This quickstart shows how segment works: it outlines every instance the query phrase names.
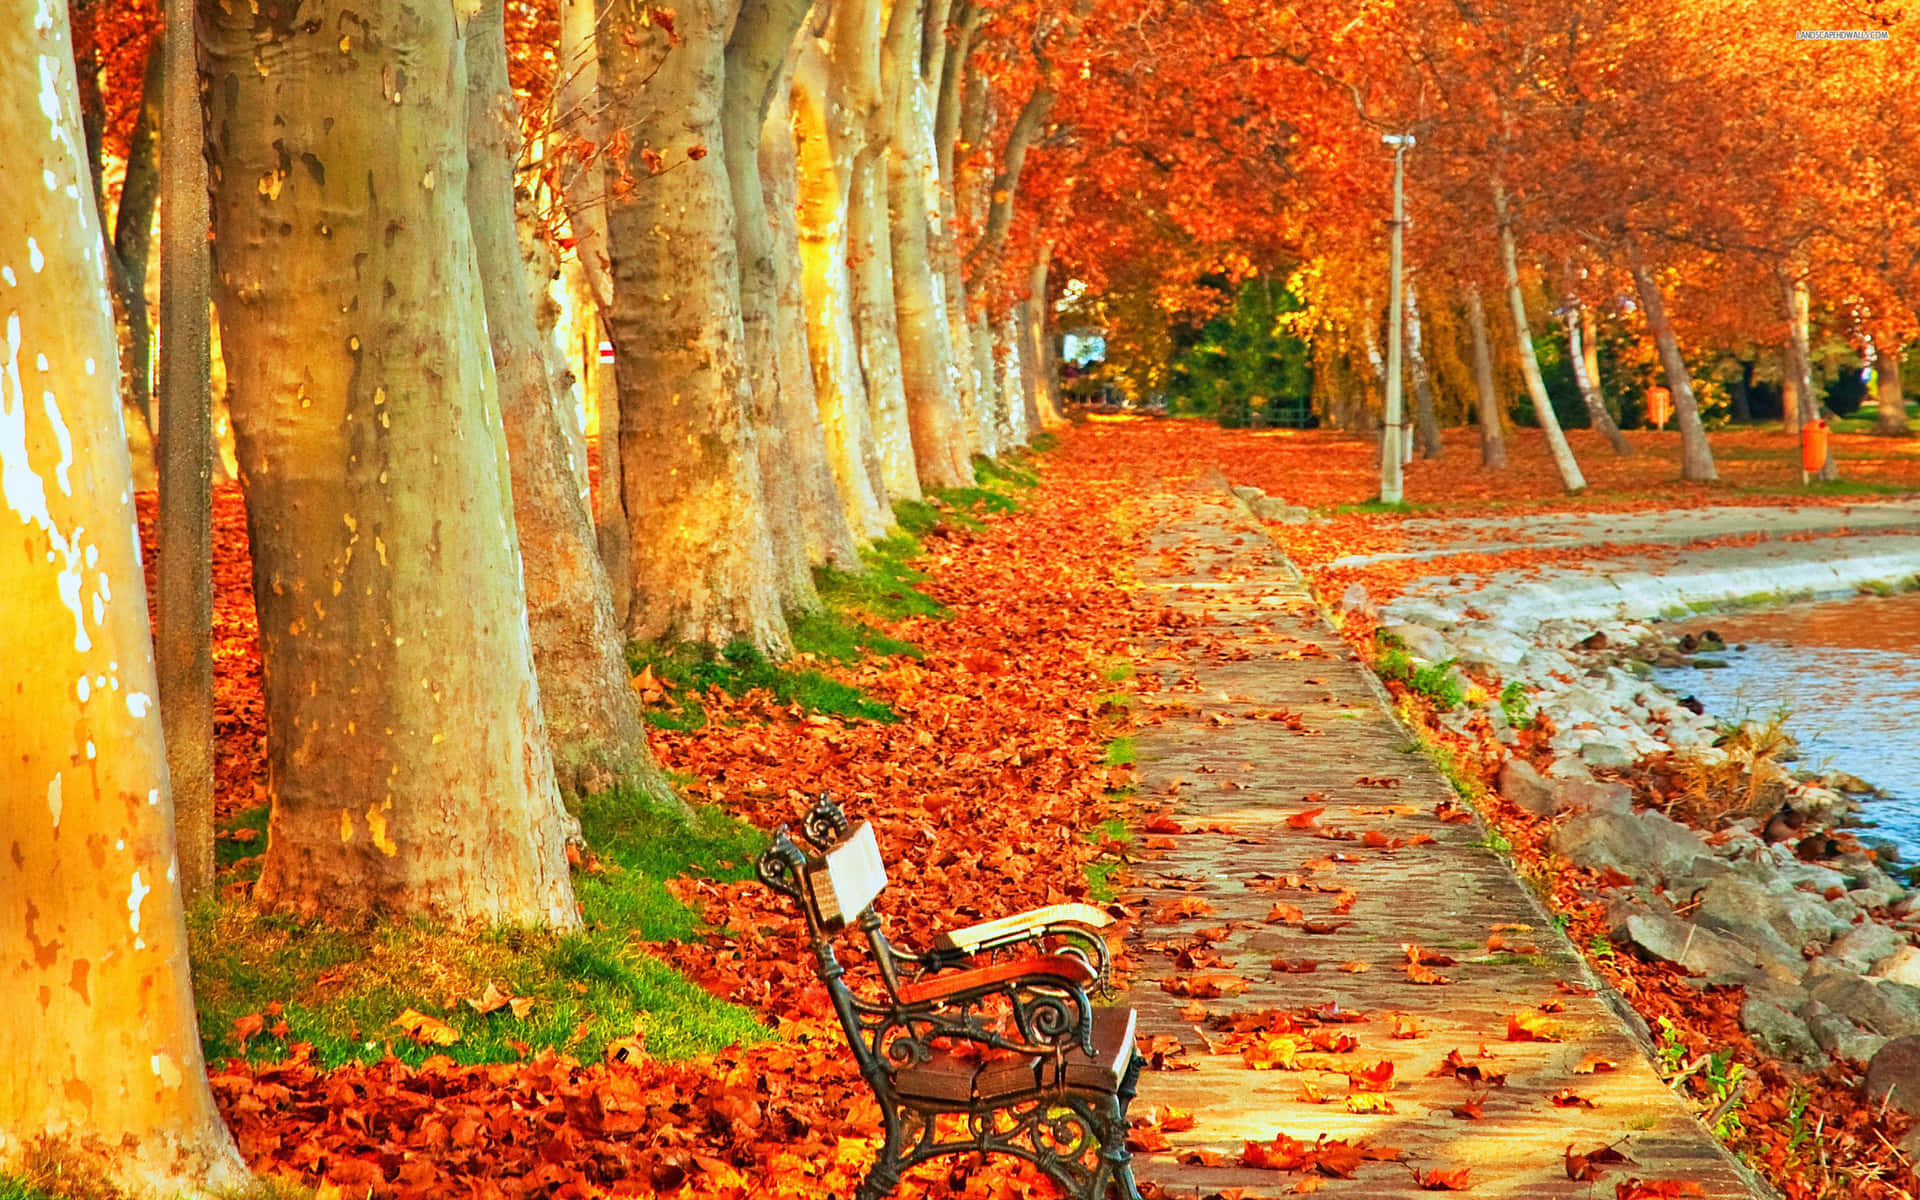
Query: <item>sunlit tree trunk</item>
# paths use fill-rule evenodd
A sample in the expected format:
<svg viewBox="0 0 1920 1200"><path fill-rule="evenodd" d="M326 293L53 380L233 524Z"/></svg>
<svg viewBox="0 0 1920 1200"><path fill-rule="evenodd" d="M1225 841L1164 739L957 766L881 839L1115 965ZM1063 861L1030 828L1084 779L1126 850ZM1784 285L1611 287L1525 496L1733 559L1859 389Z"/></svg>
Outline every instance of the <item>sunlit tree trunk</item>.
<svg viewBox="0 0 1920 1200"><path fill-rule="evenodd" d="M617 0L606 9L600 80L621 128L630 130L634 193L611 204L609 222L615 294L611 326L618 357L624 494L630 527L633 592L627 631L636 639L726 643L740 638L777 657L789 650L751 420L752 399L742 354L738 257L721 122L723 56L732 7L723 0L697 0L677 6L672 39L643 0Z"/></svg>
<svg viewBox="0 0 1920 1200"><path fill-rule="evenodd" d="M559 18L558 68L552 103L559 132L593 153L586 166L574 169L562 178L562 198L591 312L577 314L576 321L592 330L583 353L583 382L594 399L595 435L598 447L598 479L592 503L596 548L608 581L612 611L623 629L630 613L632 532L627 519L619 445L619 411L616 370L597 361L597 343L608 334L606 322L614 301L607 224L607 179L620 165L608 161L604 102L599 85L598 7L595 0L558 0Z"/></svg>
<svg viewBox="0 0 1920 1200"><path fill-rule="evenodd" d="M1903 437L1909 435L1901 370L1901 354L1903 347L1888 343L1876 343L1877 357L1876 379L1877 385L1877 412L1875 433L1884 436Z"/></svg>
<svg viewBox="0 0 1920 1200"><path fill-rule="evenodd" d="M1502 414L1495 387L1493 362L1488 337L1484 305L1477 285L1469 285L1466 291L1466 303L1472 346L1482 464L1489 469L1500 470L1508 466Z"/></svg>
<svg viewBox="0 0 1920 1200"><path fill-rule="evenodd" d="M1786 375L1792 381L1796 399L1797 431L1819 419L1819 406L1813 395L1807 318L1809 307L1807 288L1803 281L1792 280L1784 270L1780 275L1784 313L1789 329L1787 348ZM1830 481L1838 478L1837 464L1830 439L1823 464L1813 475L1817 480Z"/></svg>
<svg viewBox="0 0 1920 1200"><path fill-rule="evenodd" d="M546 726L559 782L570 791L591 793L625 780L667 793L650 754L629 681L621 629L616 623L587 508L580 495L522 262L516 222L513 173L521 145L517 105L508 81L503 0L480 0L481 8L466 29L468 212L476 251L511 472L512 497L527 603L527 616Z"/></svg>
<svg viewBox="0 0 1920 1200"><path fill-rule="evenodd" d="M939 217L934 139L935 101L921 66L928 4L944 0L893 0L882 54L883 104L890 118L886 170L895 299L904 387L917 473L923 486L960 487L972 485L968 438L959 409L960 366L956 358L942 286L931 257L930 228Z"/></svg>
<svg viewBox="0 0 1920 1200"><path fill-rule="evenodd" d="M1027 393L1028 427L1032 433L1054 430L1066 424L1060 405L1059 389L1060 371L1059 348L1051 317L1052 307L1049 292L1049 277L1053 245L1050 241L1041 247L1029 272L1028 327L1036 386Z"/></svg>
<svg viewBox="0 0 1920 1200"><path fill-rule="evenodd" d="M1607 393L1601 383L1602 377L1598 354L1597 323L1592 306L1582 305L1580 309L1583 355L1587 374L1609 417L1617 429L1620 417L1618 398Z"/></svg>
<svg viewBox="0 0 1920 1200"><path fill-rule="evenodd" d="M1663 366L1682 440L1682 478L1695 482L1708 482L1718 477L1691 384L1690 377L1664 306L1663 298L1637 238L1629 232L1624 238L1638 295Z"/></svg>
<svg viewBox="0 0 1920 1200"><path fill-rule="evenodd" d="M1011 308L994 329L994 349L990 350L987 366L992 372L995 394L999 397L1017 397L1021 394L1022 382L1028 373L1021 347L1022 337L1021 315ZM1003 399L993 410L996 442L1003 447L1019 446L1029 440L1028 414L1024 403L1006 403Z"/></svg>
<svg viewBox="0 0 1920 1200"><path fill-rule="evenodd" d="M1505 286L1514 325L1516 347L1524 379L1555 463L1567 492L1581 491L1587 485L1558 422L1545 387L1534 352L1530 328L1520 284L1513 232L1508 217L1504 189L1496 182L1494 194Z"/></svg>
<svg viewBox="0 0 1920 1200"><path fill-rule="evenodd" d="M1443 445L1435 407L1433 388L1423 348L1417 293L1410 274L1405 289L1406 346L1415 392L1416 438L1421 456L1427 459L1439 459L1443 452ZM1409 443L1406 450L1410 453L1413 447Z"/></svg>
<svg viewBox="0 0 1920 1200"><path fill-rule="evenodd" d="M1566 312L1565 318L1569 345L1569 362L1592 428L1602 433L1616 454L1622 457L1632 456L1632 448L1608 412L1600 392L1596 375L1593 371L1583 336L1583 309L1576 302Z"/></svg>
<svg viewBox="0 0 1920 1200"><path fill-rule="evenodd" d="M787 610L809 612L821 603L812 581L799 473L802 447L790 441L789 396L780 371L777 350L779 282L774 243L760 168L761 138L774 91L783 86L788 52L810 6L810 0L743 0L725 50L720 118L724 165L730 187L739 270L738 288L743 338L742 347L767 524L772 546L776 586Z"/></svg>
<svg viewBox="0 0 1920 1200"><path fill-rule="evenodd" d="M885 488L853 319L852 276L848 261L848 226L853 157L866 129L863 117L828 105L828 64L817 38L802 37L791 91L796 175L799 280L805 304L806 340L828 461L847 523L857 538L867 542L883 536L889 523Z"/></svg>
<svg viewBox="0 0 1920 1200"><path fill-rule="evenodd" d="M994 330L982 305L969 314L968 344L972 358L970 371L980 382L977 392L978 418L982 424L981 444L988 448L982 451L997 455L1015 444L1007 440L1015 411L1019 409L1024 417L1025 402L1022 390L1008 391L1005 386L1007 374L996 371L996 354L1003 355L1009 347L1001 343L1008 327ZM1024 327L1016 323L1012 328L1016 331L1016 343ZM1026 379L1025 372L1011 376L1017 382ZM1009 317L1018 320L1010 310Z"/></svg>
<svg viewBox="0 0 1920 1200"><path fill-rule="evenodd" d="M827 444L811 363L806 309L801 274L797 215L799 207L796 150L792 124L791 91L784 81L776 88L759 144L764 209L769 222L776 289L774 337L778 373L785 398L779 435L784 451L792 456L808 560L851 571L861 569L856 539L829 463Z"/></svg>
<svg viewBox="0 0 1920 1200"><path fill-rule="evenodd" d="M945 30L928 27L928 58L933 67L933 90L937 97L934 137L939 184L935 191L939 214L931 227L933 259L942 279L953 346L960 371L959 406L972 453L995 457L1003 447L996 441L996 423L990 407L994 387L992 334L987 332L988 345L979 345L985 327L967 287L959 243L964 186L959 171L961 141L977 144L964 127L969 95L979 74L968 67L975 37L987 12L971 0L957 0ZM939 15L938 9L930 9L930 19Z"/></svg>
<svg viewBox="0 0 1920 1200"><path fill-rule="evenodd" d="M848 129L847 150L836 147L835 157L849 164L847 229L853 320L886 501L921 498L922 493L908 414L895 287L887 187L887 158L892 129L891 112L883 103L880 38L886 10L880 0L842 0L834 5L828 29L830 46L827 100L831 133L839 137L841 120L859 124L858 132Z"/></svg>
<svg viewBox="0 0 1920 1200"><path fill-rule="evenodd" d="M464 56L460 22L451 6L418 8L404 0L311 5L300 22L262 32L250 7L203 0L200 15L210 107L217 297L251 542L264 672L272 817L257 901L298 912L371 909L431 914L442 920L577 926L564 851L565 825L535 684L502 427L468 211Z"/></svg>
<svg viewBox="0 0 1920 1200"><path fill-rule="evenodd" d="M231 1194L249 1181L207 1086L195 1018L167 772L116 367L116 339L104 268L100 221L89 183L66 7L0 0L0 169L16 183L0 213L0 459L0 619L7 641L6 697L0 711L0 992L11 1008L0 1024L0 1175L23 1173L30 1155L50 1155L80 1181L96 1175L126 1195L169 1199Z"/></svg>
<svg viewBox="0 0 1920 1200"><path fill-rule="evenodd" d="M214 741L212 649L211 502L213 442L210 379L209 221L199 80L191 0L167 0L164 21L171 31L153 51L164 67L159 189L165 193L161 232L159 420L158 608L156 659L176 823L182 889L189 903L211 891L214 874Z"/></svg>

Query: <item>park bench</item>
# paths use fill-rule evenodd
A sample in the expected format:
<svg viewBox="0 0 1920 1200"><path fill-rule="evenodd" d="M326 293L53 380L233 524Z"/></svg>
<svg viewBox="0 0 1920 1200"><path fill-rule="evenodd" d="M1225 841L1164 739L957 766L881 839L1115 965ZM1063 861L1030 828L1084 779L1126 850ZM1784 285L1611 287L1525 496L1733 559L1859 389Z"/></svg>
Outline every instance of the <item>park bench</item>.
<svg viewBox="0 0 1920 1200"><path fill-rule="evenodd" d="M1127 1112L1143 1062L1134 1047L1135 1017L1131 1008L1094 1006L1091 993L1104 988L1111 965L1102 928L1111 922L1101 910L1085 905L1058 905L945 933L925 952L896 947L885 935L873 903L887 884L885 868L871 825L852 822L825 796L803 819L799 843L783 825L758 863L759 879L796 902L806 922L818 970L864 1078L870 1083L883 1116L884 1144L857 1200L880 1200L895 1191L904 1170L941 1156L1005 1154L1027 1160L1078 1200L1138 1200L1126 1146ZM853 931L877 968L878 986L856 993L835 954L836 941Z"/></svg>

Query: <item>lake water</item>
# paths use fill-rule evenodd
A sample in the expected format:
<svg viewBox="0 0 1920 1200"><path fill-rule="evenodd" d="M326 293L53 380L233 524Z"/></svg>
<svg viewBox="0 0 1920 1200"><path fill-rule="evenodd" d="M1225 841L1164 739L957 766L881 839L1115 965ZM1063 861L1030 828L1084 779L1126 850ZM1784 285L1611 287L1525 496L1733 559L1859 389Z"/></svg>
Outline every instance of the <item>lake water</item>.
<svg viewBox="0 0 1920 1200"><path fill-rule="evenodd" d="M1889 799L1869 803L1864 816L1901 845L1903 862L1920 860L1920 592L1891 597L1867 596L1689 620L1672 629L1717 630L1730 648L1707 656L1728 661L1727 669L1664 668L1656 672L1657 681L1676 694L1697 696L1711 715L1725 719L1767 719L1785 709L1787 729L1800 743L1804 768L1844 770L1886 790Z"/></svg>

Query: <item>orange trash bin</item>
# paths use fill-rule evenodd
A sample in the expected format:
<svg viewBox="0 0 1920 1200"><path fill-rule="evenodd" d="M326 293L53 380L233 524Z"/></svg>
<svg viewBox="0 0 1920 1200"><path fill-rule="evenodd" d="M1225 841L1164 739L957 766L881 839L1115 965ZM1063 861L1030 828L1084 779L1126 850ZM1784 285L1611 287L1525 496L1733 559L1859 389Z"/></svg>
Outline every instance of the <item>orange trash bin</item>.
<svg viewBox="0 0 1920 1200"><path fill-rule="evenodd" d="M1829 424L1823 419L1817 419L1804 425L1801 432L1803 469L1809 473L1818 472L1825 464L1828 456L1829 438Z"/></svg>

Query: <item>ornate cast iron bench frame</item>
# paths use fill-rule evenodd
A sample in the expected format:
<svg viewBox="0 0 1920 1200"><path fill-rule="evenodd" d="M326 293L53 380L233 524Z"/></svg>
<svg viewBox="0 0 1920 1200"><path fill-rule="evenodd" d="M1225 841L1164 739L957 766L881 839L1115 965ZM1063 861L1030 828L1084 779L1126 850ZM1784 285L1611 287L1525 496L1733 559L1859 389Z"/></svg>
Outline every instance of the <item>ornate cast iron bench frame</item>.
<svg viewBox="0 0 1920 1200"><path fill-rule="evenodd" d="M885 1142L857 1200L881 1200L895 1190L905 1169L944 1155L1005 1154L1029 1161L1077 1200L1139 1200L1126 1145L1127 1113L1143 1062L1134 1047L1134 1011L1124 1007L1093 1007L1088 990L1105 987L1110 963L1102 928L1110 923L1104 912L1086 905L1059 905L942 934L930 951L916 953L890 943L872 906L887 881L871 826L851 823L829 797L822 797L801 823L802 847L783 825L757 865L761 881L796 901L806 921L818 968L850 1046L882 1110ZM884 994L870 1000L854 993L835 954L836 937L857 929L878 968Z"/></svg>

